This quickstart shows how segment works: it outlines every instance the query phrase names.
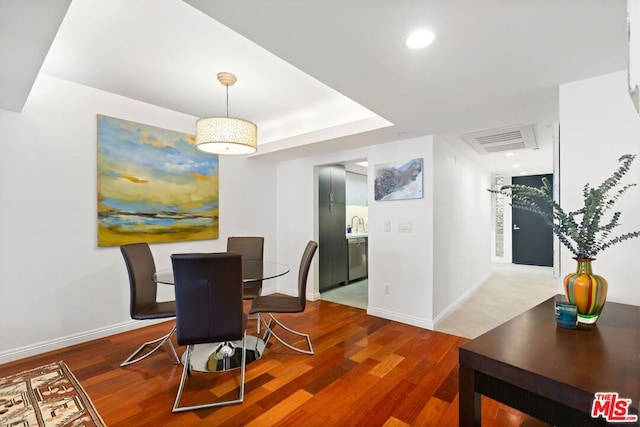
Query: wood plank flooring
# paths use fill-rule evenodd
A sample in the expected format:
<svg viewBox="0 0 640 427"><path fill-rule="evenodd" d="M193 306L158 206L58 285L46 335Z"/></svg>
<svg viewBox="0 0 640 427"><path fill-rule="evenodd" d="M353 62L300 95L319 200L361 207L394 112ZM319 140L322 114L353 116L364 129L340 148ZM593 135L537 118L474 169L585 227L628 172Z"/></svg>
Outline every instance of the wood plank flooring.
<svg viewBox="0 0 640 427"><path fill-rule="evenodd" d="M171 412L182 370L182 365L174 365L168 353L162 350L142 362L123 368L118 365L143 342L163 335L173 326L173 322L166 322L1 365L0 377L61 359L68 365L93 401L108 426L337 426L458 426L458 347L466 342L465 338L427 330L367 315L365 310L326 301L308 302L305 313L278 316L294 328L310 333L316 354L311 356L293 352L272 339L262 359L247 366L244 404L175 414ZM233 372L206 375L194 372L186 387L185 398L203 402L233 396L240 372ZM504 427L534 425L535 421L523 414L483 397L483 425ZM250 333L255 332L255 324L252 320L247 328Z"/></svg>

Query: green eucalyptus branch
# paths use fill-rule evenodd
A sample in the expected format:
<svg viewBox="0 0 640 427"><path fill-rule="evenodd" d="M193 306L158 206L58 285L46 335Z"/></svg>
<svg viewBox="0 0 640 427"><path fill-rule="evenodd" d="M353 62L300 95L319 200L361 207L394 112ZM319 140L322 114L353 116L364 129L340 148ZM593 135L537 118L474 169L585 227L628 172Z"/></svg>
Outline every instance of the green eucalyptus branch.
<svg viewBox="0 0 640 427"><path fill-rule="evenodd" d="M614 212L610 219L606 220L603 216L613 207L620 197L637 184L625 184L612 194L610 194L620 183L629 170L636 155L625 154L618 159L619 165L612 175L597 187L591 187L590 183L585 184L582 191L585 206L574 211L566 212L553 198L552 188L548 180L542 178L542 187L534 187L523 185L507 185L495 190L491 189L487 191L510 198L512 207L535 213L541 216L551 227L553 232L562 244L569 249L574 256L580 258L593 258L601 251L623 241L640 236L640 231L626 233L616 237L610 238L612 230L619 226L620 212ZM541 207L540 202L551 207L551 213Z"/></svg>

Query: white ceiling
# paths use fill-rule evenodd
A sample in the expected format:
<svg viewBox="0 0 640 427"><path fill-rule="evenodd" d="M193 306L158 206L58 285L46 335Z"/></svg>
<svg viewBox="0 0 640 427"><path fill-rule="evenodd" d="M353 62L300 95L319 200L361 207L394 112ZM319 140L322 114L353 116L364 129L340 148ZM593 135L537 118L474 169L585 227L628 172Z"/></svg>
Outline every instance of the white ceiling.
<svg viewBox="0 0 640 427"><path fill-rule="evenodd" d="M39 68L44 73L198 117L225 114L225 91L214 75L221 70L236 73L239 82L229 89L229 114L254 121L259 127L259 155L281 159L433 134L454 145L485 168L498 173L536 173L552 171L551 125L558 121L558 85L627 68L626 0L327 0L320 2L293 0L256 1L252 0L87 0L65 0L0 0L0 108L20 111ZM540 150L519 150L509 159L502 153L479 155L459 138L461 134L530 123L534 124ZM409 30L427 26L437 34L435 44L421 51L410 51L402 45ZM68 10L54 40L53 35L67 6ZM516 162L522 166L516 170L511 165Z"/></svg>

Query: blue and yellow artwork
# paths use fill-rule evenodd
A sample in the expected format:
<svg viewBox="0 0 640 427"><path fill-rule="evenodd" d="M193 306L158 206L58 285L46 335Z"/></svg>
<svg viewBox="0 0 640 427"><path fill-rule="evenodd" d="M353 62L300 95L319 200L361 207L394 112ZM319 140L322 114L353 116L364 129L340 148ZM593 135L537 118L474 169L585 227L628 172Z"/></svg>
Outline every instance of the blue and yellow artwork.
<svg viewBox="0 0 640 427"><path fill-rule="evenodd" d="M195 149L195 136L98 114L97 121L97 132L98 246L111 246L139 242L171 242L192 240L217 239L219 231L219 164L217 155L205 154Z"/></svg>

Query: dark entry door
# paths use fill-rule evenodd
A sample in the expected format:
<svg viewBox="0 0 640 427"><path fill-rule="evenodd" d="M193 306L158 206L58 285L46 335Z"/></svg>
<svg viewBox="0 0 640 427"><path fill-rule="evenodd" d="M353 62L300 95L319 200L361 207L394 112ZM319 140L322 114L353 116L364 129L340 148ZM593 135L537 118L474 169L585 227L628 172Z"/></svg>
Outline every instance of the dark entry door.
<svg viewBox="0 0 640 427"><path fill-rule="evenodd" d="M553 266L553 234L551 226L546 223L540 215L520 209L512 208L512 263L519 264L543 266ZM553 186L553 175L547 174L545 175L536 175L516 177L512 177L512 183L537 187L542 187L542 178L545 177ZM540 202L539 206L551 214L551 209L545 202Z"/></svg>

